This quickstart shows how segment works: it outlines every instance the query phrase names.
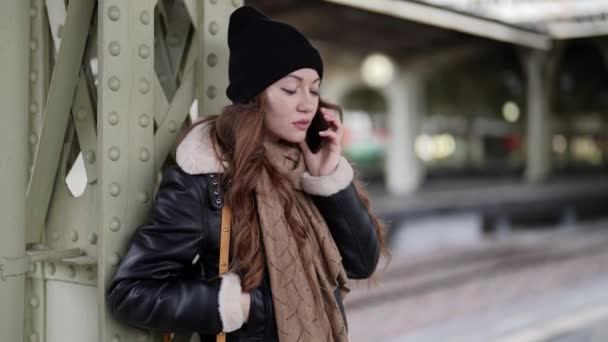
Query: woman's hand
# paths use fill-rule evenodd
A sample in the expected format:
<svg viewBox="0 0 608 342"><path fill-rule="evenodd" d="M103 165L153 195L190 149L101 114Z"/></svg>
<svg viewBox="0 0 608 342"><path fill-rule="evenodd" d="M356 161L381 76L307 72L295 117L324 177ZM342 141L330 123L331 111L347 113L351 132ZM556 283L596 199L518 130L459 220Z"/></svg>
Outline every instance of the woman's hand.
<svg viewBox="0 0 608 342"><path fill-rule="evenodd" d="M303 154L307 170L312 176L324 176L333 172L336 168L341 157L341 142L344 130L337 114L329 109L321 107L319 115L322 115L329 125L329 129L318 133L324 139L320 149L316 154L312 153L305 141L300 143L300 147L303 152Z"/></svg>

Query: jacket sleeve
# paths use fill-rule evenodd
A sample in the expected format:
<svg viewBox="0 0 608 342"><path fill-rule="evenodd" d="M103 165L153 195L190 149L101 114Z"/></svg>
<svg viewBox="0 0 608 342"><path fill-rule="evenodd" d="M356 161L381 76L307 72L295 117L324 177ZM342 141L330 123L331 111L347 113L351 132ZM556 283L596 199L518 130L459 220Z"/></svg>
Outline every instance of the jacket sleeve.
<svg viewBox="0 0 608 342"><path fill-rule="evenodd" d="M318 177L314 177L307 173L303 175L301 183L304 192L308 193L326 221L342 257L343 265L349 278L354 279L362 279L370 277L377 265L379 258L379 241L369 213L357 194L353 182L353 169L343 157L338 164L337 169L330 175Z"/></svg>
<svg viewBox="0 0 608 342"><path fill-rule="evenodd" d="M227 332L234 330L242 325L242 315L239 323L240 303L240 281L236 274L209 282L199 277L192 276L195 260L201 251L203 228L202 206L207 198L202 195L201 186L194 183L203 180L185 173L176 165L166 170L154 203L150 211L147 223L139 227L132 237L128 249L109 287L108 296L109 308L116 318L132 325L156 330L176 332L199 332L205 334L216 334L223 330ZM236 318L229 327L222 319L219 306L222 296L231 298L233 302L226 304L235 308L239 304Z"/></svg>

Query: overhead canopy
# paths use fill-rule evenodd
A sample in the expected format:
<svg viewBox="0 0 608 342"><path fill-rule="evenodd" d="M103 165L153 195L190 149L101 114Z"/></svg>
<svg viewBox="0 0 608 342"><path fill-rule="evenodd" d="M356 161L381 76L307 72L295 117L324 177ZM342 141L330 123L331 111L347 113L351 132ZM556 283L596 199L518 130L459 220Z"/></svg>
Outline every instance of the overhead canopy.
<svg viewBox="0 0 608 342"><path fill-rule="evenodd" d="M608 35L608 1L604 0L499 0L488 1L468 0L423 0L422 1L439 6L452 8L524 27L528 27L547 34L556 39L565 39Z"/></svg>
<svg viewBox="0 0 608 342"><path fill-rule="evenodd" d="M357 51L383 51L397 57L421 54L442 48L466 45L494 44L498 42L539 49L549 49L552 43L549 36L533 29L520 27L493 19L453 9L417 1L391 0L249 0L245 2L255 6L273 17L289 22L297 27L312 39L331 42L332 46Z"/></svg>

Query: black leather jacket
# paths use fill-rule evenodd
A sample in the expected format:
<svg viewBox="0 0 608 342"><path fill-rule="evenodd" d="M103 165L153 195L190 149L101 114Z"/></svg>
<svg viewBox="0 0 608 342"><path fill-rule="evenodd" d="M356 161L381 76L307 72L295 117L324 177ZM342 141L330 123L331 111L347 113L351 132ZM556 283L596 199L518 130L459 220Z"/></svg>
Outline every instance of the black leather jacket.
<svg viewBox="0 0 608 342"><path fill-rule="evenodd" d="M117 319L135 326L167 332L198 332L202 341L215 341L215 335L223 330L218 308L218 293L222 279L215 279L218 273L218 266L221 212L223 201L218 174L189 175L176 165L166 170L146 223L138 228L132 237L128 250L117 270L108 292L109 308ZM379 243L368 213L356 194L354 187L351 182L346 188L328 197L312 196L314 202L327 222L342 257L347 274L352 279L367 278L373 273L379 258ZM227 334L227 341L278 341L268 274L262 284L251 292L251 303L248 321L239 329ZM342 303L339 291L335 291L340 307Z"/></svg>

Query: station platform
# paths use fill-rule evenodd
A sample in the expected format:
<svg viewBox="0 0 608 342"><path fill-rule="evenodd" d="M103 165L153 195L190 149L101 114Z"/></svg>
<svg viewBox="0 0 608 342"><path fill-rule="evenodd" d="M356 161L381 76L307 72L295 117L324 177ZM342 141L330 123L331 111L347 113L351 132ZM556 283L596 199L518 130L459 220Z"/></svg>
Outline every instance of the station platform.
<svg viewBox="0 0 608 342"><path fill-rule="evenodd" d="M608 176L597 176L584 177L580 176L568 178L563 177L550 180L544 183L530 184L514 179L501 180L497 179L433 181L423 185L416 193L405 195L392 195L386 192L382 186L369 183L368 188L374 209L389 225L389 240L402 221L412 218L458 212L476 212L484 217L484 230L495 230L501 225L519 221L540 222L571 223L581 217L594 217L606 215L608 211L603 203L608 203Z"/></svg>

